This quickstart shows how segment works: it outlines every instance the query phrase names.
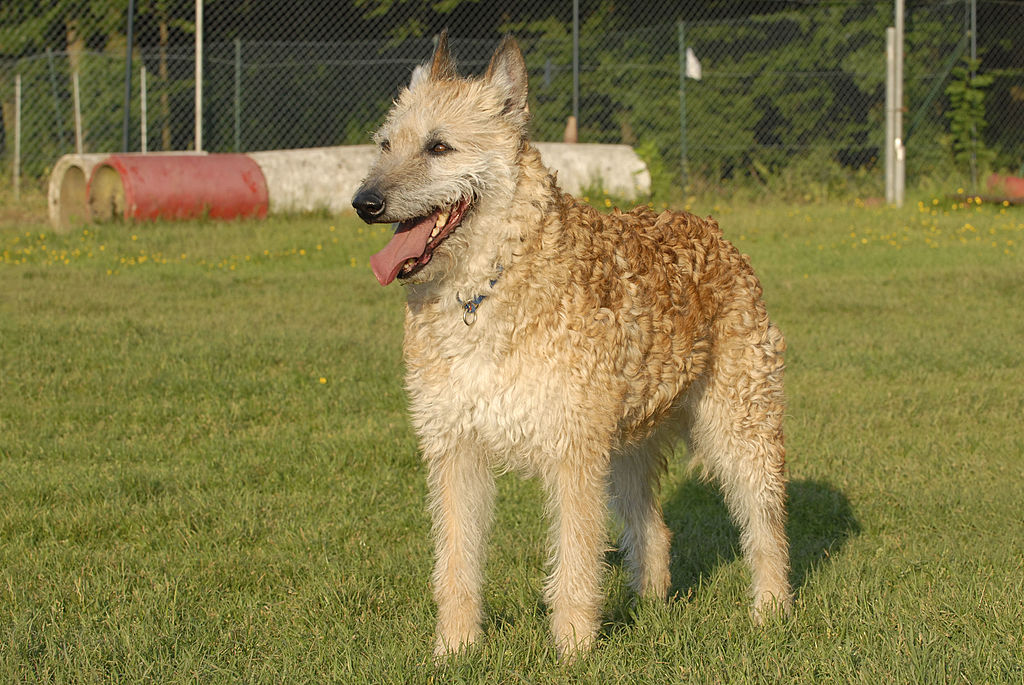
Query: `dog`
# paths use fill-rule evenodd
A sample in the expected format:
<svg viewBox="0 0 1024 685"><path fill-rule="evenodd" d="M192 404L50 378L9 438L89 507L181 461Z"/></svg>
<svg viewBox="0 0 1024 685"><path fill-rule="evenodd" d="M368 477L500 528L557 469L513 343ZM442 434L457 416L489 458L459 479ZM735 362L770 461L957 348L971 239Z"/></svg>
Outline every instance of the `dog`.
<svg viewBox="0 0 1024 685"><path fill-rule="evenodd" d="M570 660L591 647L600 627L609 502L624 524L621 546L634 590L642 597L666 598L670 585L670 534L661 511L659 482L677 440L685 440L692 459L720 482L729 511L741 530L741 550L752 572L753 619L791 606L783 428L783 336L767 315L761 287L747 259L724 236L715 221L680 212L653 213L647 206L605 215L561 191L528 138L527 70L516 40L504 38L481 78L460 78L442 33L431 61L416 68L375 137L380 151L352 202L364 222L396 224L392 239L370 262L382 286L398 279L407 289L403 348L411 417L426 465L435 554L432 588L437 607L436 656L458 651L480 639L484 617L481 584L497 474L513 470L542 479L550 520L550 574L543 589L558 655Z"/></svg>

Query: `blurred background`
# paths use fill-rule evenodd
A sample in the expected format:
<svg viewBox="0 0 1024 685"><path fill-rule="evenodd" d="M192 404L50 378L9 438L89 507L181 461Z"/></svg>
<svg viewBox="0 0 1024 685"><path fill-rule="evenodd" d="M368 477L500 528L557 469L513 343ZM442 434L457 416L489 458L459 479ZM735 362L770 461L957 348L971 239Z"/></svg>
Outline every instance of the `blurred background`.
<svg viewBox="0 0 1024 685"><path fill-rule="evenodd" d="M501 36L512 32L521 43L529 70L534 139L562 141L568 117L578 111L578 141L632 144L651 169L654 195L668 199L738 187L781 193L881 195L885 88L885 28L893 24L893 3L850 0L657 2L622 0L496 3L473 0L356 0L352 2L205 0L202 17L202 148L210 152L253 151L366 143L415 65L429 58L436 33L447 26L453 50L464 72L480 73ZM129 0L4 0L0 10L0 179L10 186L17 128L22 184L42 183L57 158L81 145L84 152L121 151L126 135L129 151L195 149L196 3L192 0L133 0L130 105L124 126ZM1024 161L1024 2L1007 0L906 1L904 128L908 188L971 183L971 166L1019 172Z"/></svg>

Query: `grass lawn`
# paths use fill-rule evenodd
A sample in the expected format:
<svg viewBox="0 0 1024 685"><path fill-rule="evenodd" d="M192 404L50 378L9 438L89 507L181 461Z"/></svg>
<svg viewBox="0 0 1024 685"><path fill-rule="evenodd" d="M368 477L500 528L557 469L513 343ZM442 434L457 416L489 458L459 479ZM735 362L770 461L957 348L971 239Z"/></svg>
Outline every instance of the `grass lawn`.
<svg viewBox="0 0 1024 685"><path fill-rule="evenodd" d="M353 216L275 219L264 222L107 225L62 235L25 223L0 228L0 676L2 682L637 682L1023 682L1024 659L1024 209L924 198L902 210L843 206L702 206L752 259L765 287L769 311L788 337L788 439L795 609L792 617L755 630L747 615L748 573L738 555L737 535L715 489L691 479L677 458L663 489L666 515L673 533L673 594L668 604L635 603L626 589L620 557L610 552L605 629L594 654L570 667L556 662L540 597L546 555L540 493L536 483L503 477L488 567L486 641L443 667L431 663L433 609L428 583L431 556L423 470L406 416L400 356L402 289L376 285L367 258L386 241L385 229L363 227Z"/></svg>

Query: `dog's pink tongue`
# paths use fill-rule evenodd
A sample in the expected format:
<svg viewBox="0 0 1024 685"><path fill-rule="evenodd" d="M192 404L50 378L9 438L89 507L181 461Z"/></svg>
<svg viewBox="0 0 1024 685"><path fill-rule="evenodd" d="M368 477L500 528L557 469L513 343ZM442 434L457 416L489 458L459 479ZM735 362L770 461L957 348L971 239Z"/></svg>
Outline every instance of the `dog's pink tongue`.
<svg viewBox="0 0 1024 685"><path fill-rule="evenodd" d="M370 258L370 263L375 276L382 286L386 286L396 278L404 263L411 258L418 258L423 255L430 237L430 233L434 226L436 217L431 215L408 227L404 224L400 224L393 237L385 247Z"/></svg>

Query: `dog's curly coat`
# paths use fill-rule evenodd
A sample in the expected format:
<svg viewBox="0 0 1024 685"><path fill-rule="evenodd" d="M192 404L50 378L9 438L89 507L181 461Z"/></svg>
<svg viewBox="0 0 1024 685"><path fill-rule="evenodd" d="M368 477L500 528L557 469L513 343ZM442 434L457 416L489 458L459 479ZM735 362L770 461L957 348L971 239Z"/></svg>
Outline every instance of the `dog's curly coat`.
<svg viewBox="0 0 1024 685"><path fill-rule="evenodd" d="M542 478L551 518L551 574L545 587L556 645L568 657L590 646L599 628L607 500L624 521L622 544L637 593L664 598L668 592L670 536L659 505L659 480L677 437L685 437L691 456L721 482L728 507L740 527L742 551L752 570L754 615L789 606L783 434L783 337L766 314L761 288L746 257L724 238L715 221L677 212L654 213L645 207L605 216L561 191L527 138L526 70L517 44L508 37L496 51L483 78L458 78L443 35L431 64L418 67L377 136L382 152L352 203L366 221L398 222L394 239L372 262L382 285L400 276L408 288L404 349L412 418L427 466L436 555L433 587L438 609L437 654L454 651L479 638L483 616L481 581L494 489L493 472L514 469Z"/></svg>

